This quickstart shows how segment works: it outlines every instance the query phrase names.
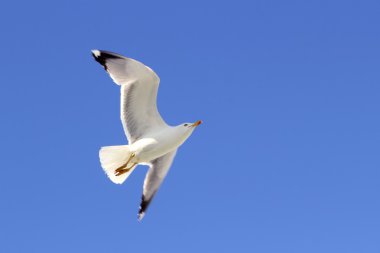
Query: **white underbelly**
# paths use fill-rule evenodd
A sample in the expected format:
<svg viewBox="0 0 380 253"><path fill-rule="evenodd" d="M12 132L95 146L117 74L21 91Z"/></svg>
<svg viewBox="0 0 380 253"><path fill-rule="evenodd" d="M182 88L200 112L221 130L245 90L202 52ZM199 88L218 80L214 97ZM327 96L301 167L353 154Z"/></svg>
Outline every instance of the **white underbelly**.
<svg viewBox="0 0 380 253"><path fill-rule="evenodd" d="M131 151L135 153L135 157L133 162L140 163L147 163L157 158L162 156L175 149L178 146L174 144L176 143L169 143L166 141L159 141L155 138L142 138L131 145Z"/></svg>

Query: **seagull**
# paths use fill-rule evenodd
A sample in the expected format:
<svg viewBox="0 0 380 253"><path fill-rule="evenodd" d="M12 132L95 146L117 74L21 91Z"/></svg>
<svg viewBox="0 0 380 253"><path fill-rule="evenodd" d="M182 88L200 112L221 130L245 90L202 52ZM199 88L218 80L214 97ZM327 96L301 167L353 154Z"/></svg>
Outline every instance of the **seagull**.
<svg viewBox="0 0 380 253"><path fill-rule="evenodd" d="M164 122L157 109L156 102L157 93L160 80L156 73L151 69L140 62L109 51L97 50L92 50L92 55L97 62L101 64L116 84L120 86L121 92L121 119L124 130L128 140L128 145L110 146L102 147L99 152L100 163L104 171L112 182L118 184L122 184L130 175L138 165L148 165L149 169L144 180L142 198L138 214L138 220L141 221L145 214L148 207L168 172L178 149L190 136L196 127L202 123L201 119L193 123L185 123L175 126L170 126Z"/></svg>

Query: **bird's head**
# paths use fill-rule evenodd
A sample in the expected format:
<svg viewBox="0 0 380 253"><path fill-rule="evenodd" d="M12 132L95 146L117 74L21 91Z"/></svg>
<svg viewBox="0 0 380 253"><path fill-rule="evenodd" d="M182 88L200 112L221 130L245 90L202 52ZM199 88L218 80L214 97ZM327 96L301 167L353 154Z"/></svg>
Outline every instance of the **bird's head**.
<svg viewBox="0 0 380 253"><path fill-rule="evenodd" d="M202 122L203 121L199 120L193 123L184 123L181 125L184 129L188 130L189 129L194 130L195 128L195 127L199 126Z"/></svg>
<svg viewBox="0 0 380 253"><path fill-rule="evenodd" d="M203 121L199 120L193 123L183 123L177 126L176 128L179 134L180 133L183 137L188 138L197 126L199 126L202 122Z"/></svg>

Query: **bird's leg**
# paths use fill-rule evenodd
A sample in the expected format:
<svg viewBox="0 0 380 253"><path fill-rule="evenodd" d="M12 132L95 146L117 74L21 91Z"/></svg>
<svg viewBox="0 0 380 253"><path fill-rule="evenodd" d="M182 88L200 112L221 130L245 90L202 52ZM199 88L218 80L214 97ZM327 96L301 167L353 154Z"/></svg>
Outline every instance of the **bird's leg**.
<svg viewBox="0 0 380 253"><path fill-rule="evenodd" d="M129 168L118 168L115 172L115 176L119 176L130 171L137 163L133 163Z"/></svg>
<svg viewBox="0 0 380 253"><path fill-rule="evenodd" d="M116 169L116 171L123 168L127 166L130 161L131 161L134 156L135 158L135 153L132 153L126 163L121 166L120 167Z"/></svg>
<svg viewBox="0 0 380 253"><path fill-rule="evenodd" d="M126 168L128 164L132 159L134 156L135 158L135 153L132 153L126 163L121 166L115 170L115 176L119 176L127 172L131 169L137 164L135 163L134 163L128 168Z"/></svg>

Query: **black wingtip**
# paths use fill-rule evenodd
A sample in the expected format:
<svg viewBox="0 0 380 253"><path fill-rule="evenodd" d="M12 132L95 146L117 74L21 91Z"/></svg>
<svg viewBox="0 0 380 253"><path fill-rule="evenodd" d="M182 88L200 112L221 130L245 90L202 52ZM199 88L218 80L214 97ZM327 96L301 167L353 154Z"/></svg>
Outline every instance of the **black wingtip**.
<svg viewBox="0 0 380 253"><path fill-rule="evenodd" d="M102 65L107 72L108 69L106 63L107 63L107 59L116 59L118 58L123 59L123 57L111 52L99 50L92 50L92 55L96 61Z"/></svg>
<svg viewBox="0 0 380 253"><path fill-rule="evenodd" d="M102 52L98 50L92 50L92 56L94 57L95 61L96 61L101 64L106 71L107 71L106 60L106 58L104 57Z"/></svg>
<svg viewBox="0 0 380 253"><path fill-rule="evenodd" d="M143 194L142 198L139 211L138 215L138 219L140 222L143 218L148 207L150 203L152 198L148 200L146 200L144 196Z"/></svg>

